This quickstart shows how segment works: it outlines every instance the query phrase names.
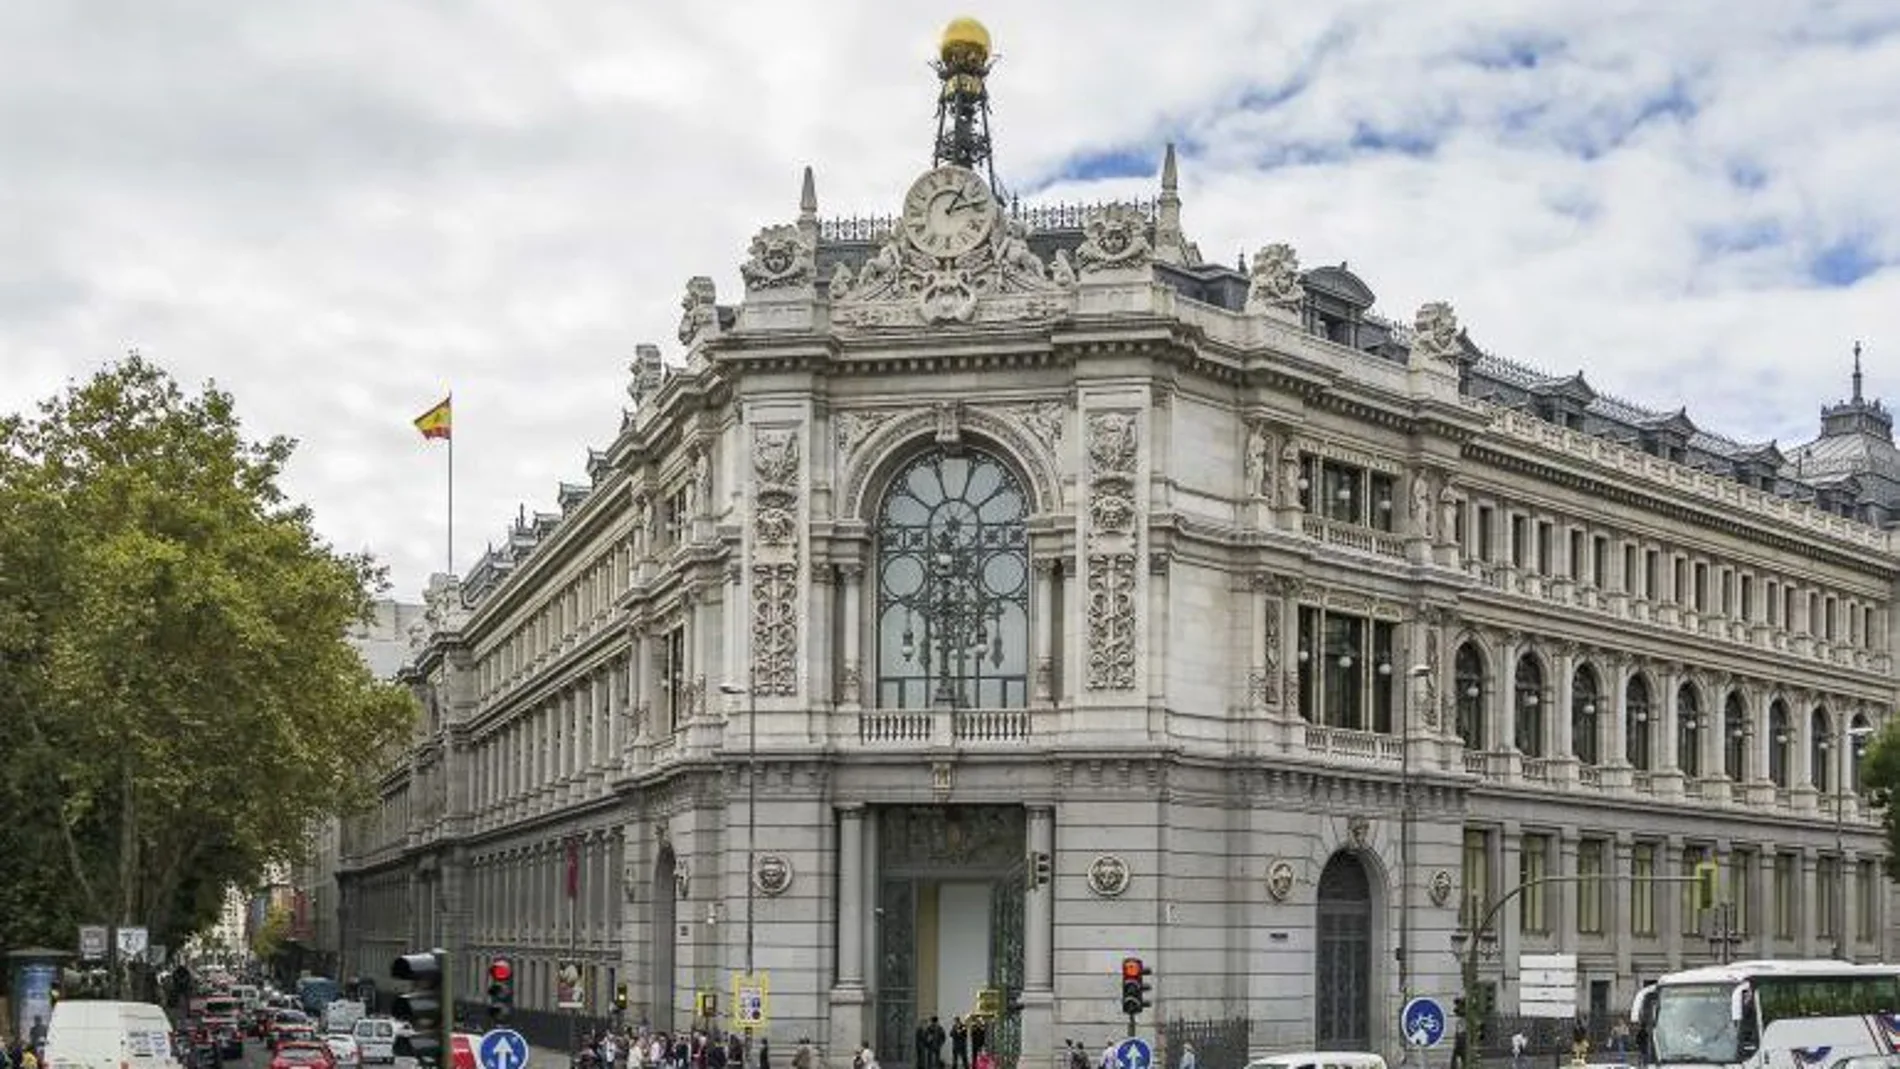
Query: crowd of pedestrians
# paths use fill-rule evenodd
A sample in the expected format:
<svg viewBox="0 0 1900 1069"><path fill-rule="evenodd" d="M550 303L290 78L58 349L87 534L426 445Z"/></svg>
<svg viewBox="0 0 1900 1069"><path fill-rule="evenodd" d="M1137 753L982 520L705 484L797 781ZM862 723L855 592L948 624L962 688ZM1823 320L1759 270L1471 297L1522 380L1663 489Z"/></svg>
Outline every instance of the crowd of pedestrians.
<svg viewBox="0 0 1900 1069"><path fill-rule="evenodd" d="M575 1057L575 1069L774 1069L769 1041L762 1036L754 1043L736 1033L723 1033L717 1028L670 1033L645 1026L598 1030L584 1037ZM789 1062L789 1069L819 1069L810 1039L800 1039Z"/></svg>
<svg viewBox="0 0 1900 1069"><path fill-rule="evenodd" d="M39 1069L44 1060L47 1026L42 1018L35 1017L30 1035L23 1039L17 1036L9 1039L0 1033L0 1069Z"/></svg>

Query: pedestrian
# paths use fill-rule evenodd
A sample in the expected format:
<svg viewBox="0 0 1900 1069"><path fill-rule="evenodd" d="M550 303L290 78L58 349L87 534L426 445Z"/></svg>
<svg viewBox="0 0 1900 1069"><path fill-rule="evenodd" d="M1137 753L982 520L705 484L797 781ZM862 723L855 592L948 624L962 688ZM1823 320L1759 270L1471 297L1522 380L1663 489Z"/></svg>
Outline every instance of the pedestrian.
<svg viewBox="0 0 1900 1069"><path fill-rule="evenodd" d="M1184 1042L1182 1055L1179 1061L1179 1069L1199 1069L1195 1050L1192 1042Z"/></svg>
<svg viewBox="0 0 1900 1069"><path fill-rule="evenodd" d="M963 1017L953 1017L949 1033L952 1055L952 1069L970 1069L969 1057L970 1053L968 1028Z"/></svg>
<svg viewBox="0 0 1900 1069"><path fill-rule="evenodd" d="M817 1069L814 1050L808 1037L801 1037L799 1041L792 1060L792 1069Z"/></svg>
<svg viewBox="0 0 1900 1069"><path fill-rule="evenodd" d="M761 1036L758 1043L757 1069L770 1069L769 1041L767 1037Z"/></svg>

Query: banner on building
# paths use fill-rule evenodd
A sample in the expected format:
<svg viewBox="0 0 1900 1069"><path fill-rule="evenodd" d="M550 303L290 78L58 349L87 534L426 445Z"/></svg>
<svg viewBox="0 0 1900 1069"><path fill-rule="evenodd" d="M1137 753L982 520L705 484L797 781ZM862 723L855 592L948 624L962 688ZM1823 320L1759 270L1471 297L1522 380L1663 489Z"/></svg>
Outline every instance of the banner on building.
<svg viewBox="0 0 1900 1069"><path fill-rule="evenodd" d="M586 1008L585 990L583 980L583 969L581 963L570 959L559 961L556 978L556 1007L565 1010L581 1010Z"/></svg>
<svg viewBox="0 0 1900 1069"><path fill-rule="evenodd" d="M761 971L751 974L735 973L732 978L731 1006L733 1027L740 1029L761 1029L769 1023L769 974Z"/></svg>

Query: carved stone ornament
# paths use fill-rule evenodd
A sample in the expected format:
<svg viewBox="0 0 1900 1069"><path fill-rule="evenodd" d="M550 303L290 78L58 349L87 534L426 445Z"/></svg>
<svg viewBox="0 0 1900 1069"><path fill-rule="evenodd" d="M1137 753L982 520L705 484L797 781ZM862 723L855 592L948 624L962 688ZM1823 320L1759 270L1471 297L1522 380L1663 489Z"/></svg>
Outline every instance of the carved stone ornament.
<svg viewBox="0 0 1900 1069"><path fill-rule="evenodd" d="M1282 619L1282 603L1279 598L1270 596L1266 599L1264 627L1265 634L1264 669L1261 687L1260 700L1266 705L1277 705L1280 701L1278 681L1280 675Z"/></svg>
<svg viewBox="0 0 1900 1069"><path fill-rule="evenodd" d="M1086 873L1086 880L1090 891L1098 897L1109 898L1118 897L1126 892L1132 881L1132 874L1128 863L1118 855L1104 854L1096 857L1090 864Z"/></svg>
<svg viewBox="0 0 1900 1069"><path fill-rule="evenodd" d="M999 214L985 236L968 250L941 257L919 247L906 236L906 227L896 227L860 268L854 283L848 277L831 287L834 321L851 328L904 327L946 322L999 322L1052 317L1068 310L1069 294L1029 247L1029 229L1021 220L1003 218L992 202L981 209Z"/></svg>
<svg viewBox="0 0 1900 1069"><path fill-rule="evenodd" d="M752 458L754 482L753 542L750 569L752 592L752 655L756 694L768 697L789 697L797 694L799 554L800 453L798 428L762 428L755 431Z"/></svg>
<svg viewBox="0 0 1900 1069"><path fill-rule="evenodd" d="M1111 204L1090 211L1084 221L1084 239L1076 251L1076 261L1082 275L1086 275L1109 271L1120 271L1136 269L1146 266L1152 260L1153 250L1147 235L1147 220L1136 207L1125 204Z"/></svg>
<svg viewBox="0 0 1900 1069"><path fill-rule="evenodd" d="M1253 257L1246 309L1249 313L1272 312L1299 313L1305 300L1305 291L1300 277L1298 256L1289 244L1275 243L1259 249Z"/></svg>
<svg viewBox="0 0 1900 1069"><path fill-rule="evenodd" d="M1138 535L1134 488L1139 455L1136 416L1133 412L1110 411L1090 413L1085 424L1085 450L1088 460L1089 518L1086 589L1089 627L1085 683L1089 690L1129 690L1135 687L1138 642L1137 581Z"/></svg>
<svg viewBox="0 0 1900 1069"><path fill-rule="evenodd" d="M674 881L676 896L679 900L686 900L690 898L691 886L690 874L683 870L679 870L674 873Z"/></svg>
<svg viewBox="0 0 1900 1069"><path fill-rule="evenodd" d="M632 859L628 859L623 865L621 875L623 899L630 903L636 901L639 883L638 878L638 867Z"/></svg>
<svg viewBox="0 0 1900 1069"><path fill-rule="evenodd" d="M1280 450L1280 478L1278 487L1279 503L1282 508L1299 508L1301 490L1299 484L1304 476L1301 455L1298 445L1290 439Z"/></svg>
<svg viewBox="0 0 1900 1069"><path fill-rule="evenodd" d="M681 300L682 316L678 331L679 340L684 345L690 346L701 336L712 333L717 325L716 287L712 279L705 276L696 276L688 280L685 293Z"/></svg>
<svg viewBox="0 0 1900 1069"><path fill-rule="evenodd" d="M659 347L649 344L638 344L635 350L635 355L629 366L630 379L627 391L636 408L648 397L659 390L665 381L668 371Z"/></svg>
<svg viewBox="0 0 1900 1069"><path fill-rule="evenodd" d="M1371 823L1369 818L1361 815L1353 815L1348 822L1348 838L1351 845L1359 850L1367 848L1370 838Z"/></svg>
<svg viewBox="0 0 1900 1069"><path fill-rule="evenodd" d="M1053 454L1059 444L1063 434L1065 405L1057 401L1050 400L998 406L990 410L1022 428L1046 450Z"/></svg>
<svg viewBox="0 0 1900 1069"><path fill-rule="evenodd" d="M1412 355L1427 357L1456 364L1462 355L1461 329L1452 306L1446 302L1430 302L1420 307L1416 315L1412 345Z"/></svg>
<svg viewBox="0 0 1900 1069"><path fill-rule="evenodd" d="M1265 883L1268 895L1276 902L1285 903L1291 896L1295 882L1295 870L1291 863L1283 859L1277 859L1268 866Z"/></svg>
<svg viewBox="0 0 1900 1069"><path fill-rule="evenodd" d="M769 897L777 897L789 890L794 880L794 872L790 860L782 854L766 853L757 857L753 873L753 884L760 893Z"/></svg>
<svg viewBox="0 0 1900 1069"><path fill-rule="evenodd" d="M815 253L796 225L778 225L765 228L756 234L750 244L748 261L740 268L748 292L811 285L815 276Z"/></svg>
<svg viewBox="0 0 1900 1069"><path fill-rule="evenodd" d="M899 412L889 409L850 409L834 412L832 418L837 454L838 468L843 469L854 454L876 430L891 420Z"/></svg>
<svg viewBox="0 0 1900 1069"><path fill-rule="evenodd" d="M1429 474L1420 470L1411 477L1408 513L1408 519L1413 533L1419 537L1429 539L1435 535L1436 512L1434 507L1435 499Z"/></svg>
<svg viewBox="0 0 1900 1069"><path fill-rule="evenodd" d="M1428 887L1428 894L1433 905L1443 907L1451 897L1454 887L1453 877L1449 871L1441 868L1434 871L1429 878Z"/></svg>
<svg viewBox="0 0 1900 1069"><path fill-rule="evenodd" d="M1273 458L1273 437L1263 422L1255 420L1248 423L1242 458L1244 486L1244 493L1249 496L1271 497L1273 490L1272 466Z"/></svg>

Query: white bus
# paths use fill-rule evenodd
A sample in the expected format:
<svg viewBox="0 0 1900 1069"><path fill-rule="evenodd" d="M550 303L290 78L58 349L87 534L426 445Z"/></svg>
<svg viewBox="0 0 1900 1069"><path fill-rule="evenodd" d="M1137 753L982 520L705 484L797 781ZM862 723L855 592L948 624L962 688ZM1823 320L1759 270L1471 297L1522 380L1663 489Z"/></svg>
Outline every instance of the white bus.
<svg viewBox="0 0 1900 1069"><path fill-rule="evenodd" d="M1631 1016L1645 1064L1692 1067L1739 1066L1748 1069L1872 1069L1876 1066L1900 1066L1900 967L1819 960L1761 960L1692 969L1667 975L1637 994Z"/></svg>

